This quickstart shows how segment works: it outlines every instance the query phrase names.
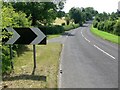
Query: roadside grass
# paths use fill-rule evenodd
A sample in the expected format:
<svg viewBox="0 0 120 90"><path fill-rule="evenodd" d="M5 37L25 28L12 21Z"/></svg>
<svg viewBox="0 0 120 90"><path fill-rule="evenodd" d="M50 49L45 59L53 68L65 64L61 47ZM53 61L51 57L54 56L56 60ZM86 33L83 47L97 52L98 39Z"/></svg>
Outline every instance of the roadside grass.
<svg viewBox="0 0 120 90"><path fill-rule="evenodd" d="M52 35L47 35L47 38L48 40L53 38L60 37L62 35L60 34L56 34Z"/></svg>
<svg viewBox="0 0 120 90"><path fill-rule="evenodd" d="M101 37L101 38L109 41L117 44L120 44L119 40L120 38L120 36L117 36L103 31L98 30L98 29L93 27L92 25L91 28L91 32L97 36Z"/></svg>
<svg viewBox="0 0 120 90"><path fill-rule="evenodd" d="M33 52L32 45L28 45L28 50L21 55L22 56L17 57L13 60L14 62L14 68L15 66L14 73L10 75L12 76L10 77L6 77L4 80L3 85L8 85L8 88L57 88L57 85L58 81L57 83L58 76L57 78L59 66L59 59L61 51L62 45L58 43L50 43L46 45L36 45L36 55L37 61L36 59L37 67L35 73L35 75L31 75L33 68Z"/></svg>

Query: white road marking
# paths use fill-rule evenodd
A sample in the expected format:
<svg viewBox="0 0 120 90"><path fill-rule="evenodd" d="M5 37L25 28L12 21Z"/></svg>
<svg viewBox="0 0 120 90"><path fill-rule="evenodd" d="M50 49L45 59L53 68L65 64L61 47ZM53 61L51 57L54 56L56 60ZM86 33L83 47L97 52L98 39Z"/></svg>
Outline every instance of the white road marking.
<svg viewBox="0 0 120 90"><path fill-rule="evenodd" d="M115 57L106 52L97 46L95 44L94 47L101 51L110 57L114 59L117 59ZM85 38L86 41L90 42L90 40L88 40L83 34L81 30L81 34L83 38Z"/></svg>
<svg viewBox="0 0 120 90"><path fill-rule="evenodd" d="M61 56L59 59L60 63L59 61L59 66L58 79L58 88L62 88L62 73L61 75L60 70L62 70L62 65L63 53L64 55L63 51L65 47L63 43L61 54L60 56Z"/></svg>
<svg viewBox="0 0 120 90"><path fill-rule="evenodd" d="M106 52L97 46L95 44L94 47L101 51L110 57L114 59L117 59L115 57Z"/></svg>
<svg viewBox="0 0 120 90"><path fill-rule="evenodd" d="M86 41L90 42L90 40L88 40L83 34L81 30L81 34L83 38L85 38Z"/></svg>
<svg viewBox="0 0 120 90"><path fill-rule="evenodd" d="M84 38L84 36L81 30L82 37L83 36Z"/></svg>
<svg viewBox="0 0 120 90"><path fill-rule="evenodd" d="M84 39L89 42L91 42L86 38Z"/></svg>

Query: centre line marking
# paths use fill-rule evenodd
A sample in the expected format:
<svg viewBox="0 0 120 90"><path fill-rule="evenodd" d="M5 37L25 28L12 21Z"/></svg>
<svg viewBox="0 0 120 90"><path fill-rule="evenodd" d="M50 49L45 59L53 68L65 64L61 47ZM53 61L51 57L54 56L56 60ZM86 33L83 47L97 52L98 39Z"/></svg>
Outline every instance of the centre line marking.
<svg viewBox="0 0 120 90"><path fill-rule="evenodd" d="M96 48L104 53L110 57L114 59L117 59L111 55L100 48L98 46L94 45L95 48L96 46Z"/></svg>

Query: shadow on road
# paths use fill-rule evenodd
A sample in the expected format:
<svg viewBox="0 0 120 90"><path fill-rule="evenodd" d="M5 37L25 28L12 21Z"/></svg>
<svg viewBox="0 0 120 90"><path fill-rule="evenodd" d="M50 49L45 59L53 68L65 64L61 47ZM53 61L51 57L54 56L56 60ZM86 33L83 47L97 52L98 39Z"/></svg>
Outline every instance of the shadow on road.
<svg viewBox="0 0 120 90"><path fill-rule="evenodd" d="M64 32L66 33L62 34L62 36L75 36L75 35L68 32Z"/></svg>
<svg viewBox="0 0 120 90"><path fill-rule="evenodd" d="M46 76L32 75L23 74L18 76L7 77L3 78L3 81L9 81L22 80L31 80L42 81L46 82Z"/></svg>

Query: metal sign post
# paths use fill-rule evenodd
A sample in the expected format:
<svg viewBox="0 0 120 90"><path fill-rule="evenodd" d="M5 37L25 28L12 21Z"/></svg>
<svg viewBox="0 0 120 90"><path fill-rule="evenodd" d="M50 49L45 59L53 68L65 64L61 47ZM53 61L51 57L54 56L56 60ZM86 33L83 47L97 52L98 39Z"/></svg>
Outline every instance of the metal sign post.
<svg viewBox="0 0 120 90"><path fill-rule="evenodd" d="M10 54L11 66L12 71L14 68L12 59L13 55L12 49L12 45L9 45L10 50Z"/></svg>
<svg viewBox="0 0 120 90"><path fill-rule="evenodd" d="M36 48L34 44L33 47L33 53L34 65L32 75L36 74L35 73L36 65Z"/></svg>

